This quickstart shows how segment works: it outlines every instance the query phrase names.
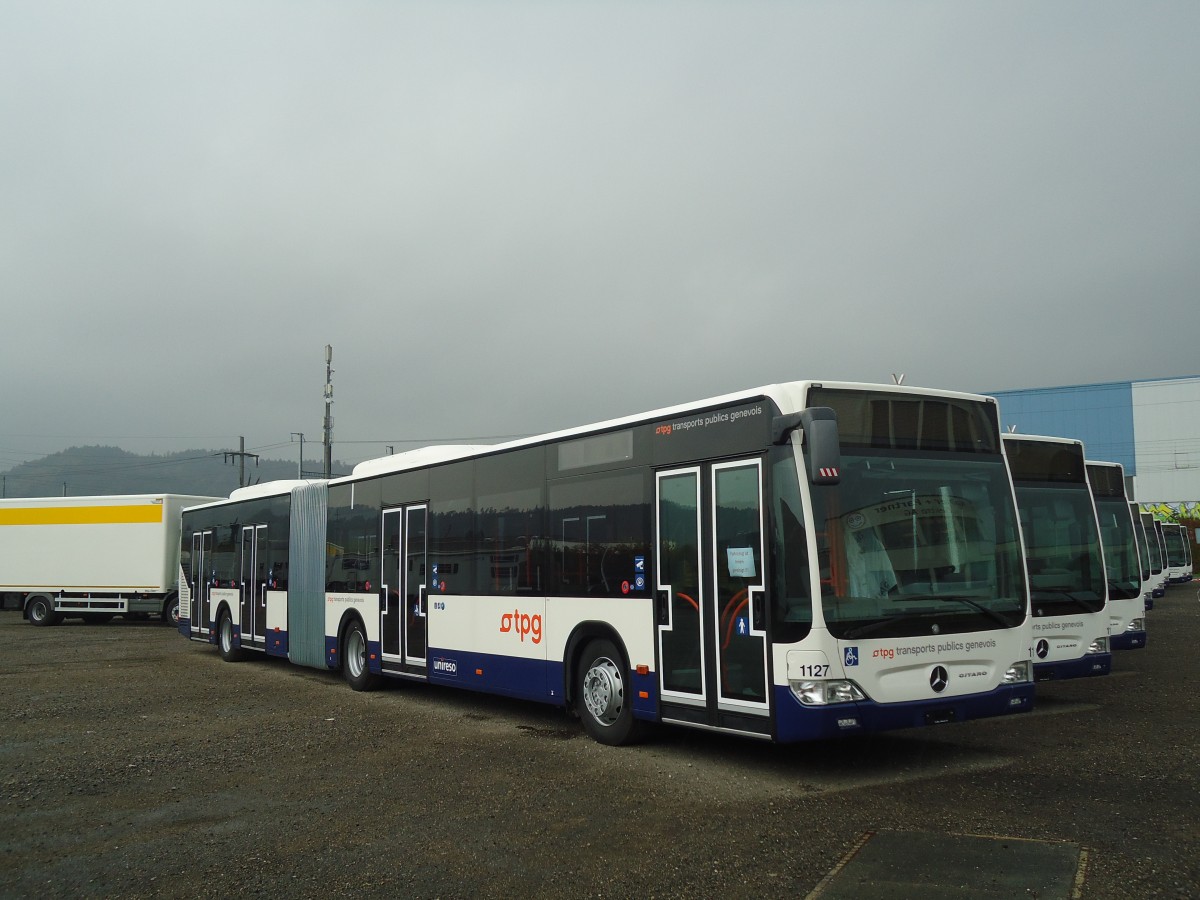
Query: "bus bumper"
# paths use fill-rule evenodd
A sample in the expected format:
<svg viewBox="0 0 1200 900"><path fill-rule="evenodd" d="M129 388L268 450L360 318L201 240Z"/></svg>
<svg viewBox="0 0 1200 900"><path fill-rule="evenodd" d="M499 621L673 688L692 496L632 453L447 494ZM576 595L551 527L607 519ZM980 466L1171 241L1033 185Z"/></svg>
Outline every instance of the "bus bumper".
<svg viewBox="0 0 1200 900"><path fill-rule="evenodd" d="M1142 648L1146 646L1147 638L1147 633L1144 629L1140 631L1127 631L1119 635L1111 636L1109 640L1109 645L1112 650L1126 650Z"/></svg>
<svg viewBox="0 0 1200 900"><path fill-rule="evenodd" d="M1034 664L1034 676L1036 682L1105 675L1111 673L1112 656L1110 652L1089 654L1076 659Z"/></svg>
<svg viewBox="0 0 1200 900"><path fill-rule="evenodd" d="M970 720L1030 711L1033 707L1034 687L1032 683L1000 686L989 693L901 703L885 704L867 701L819 707L802 706L787 686L776 686L776 739L781 742L796 742Z"/></svg>

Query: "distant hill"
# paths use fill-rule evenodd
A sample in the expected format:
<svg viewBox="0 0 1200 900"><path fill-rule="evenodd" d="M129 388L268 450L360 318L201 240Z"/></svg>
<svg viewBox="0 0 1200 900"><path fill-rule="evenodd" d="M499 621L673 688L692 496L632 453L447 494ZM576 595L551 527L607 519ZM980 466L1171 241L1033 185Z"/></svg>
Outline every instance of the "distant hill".
<svg viewBox="0 0 1200 900"><path fill-rule="evenodd" d="M3 480L3 495L9 498L55 496L70 496L159 493L172 493L211 496L226 496L239 486L239 468L237 458L227 461L222 451L196 450L158 455L140 455L110 446L73 447L38 460L20 464L0 474ZM245 462L245 480L248 485L297 477L297 462L247 458ZM335 462L333 475L349 474L350 466ZM317 460L306 460L306 477L321 466Z"/></svg>

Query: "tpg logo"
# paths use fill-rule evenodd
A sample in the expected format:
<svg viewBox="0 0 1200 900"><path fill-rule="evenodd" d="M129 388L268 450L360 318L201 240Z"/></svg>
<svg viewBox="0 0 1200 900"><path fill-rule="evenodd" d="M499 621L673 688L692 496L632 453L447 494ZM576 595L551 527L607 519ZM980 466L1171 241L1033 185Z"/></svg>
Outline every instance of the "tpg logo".
<svg viewBox="0 0 1200 900"><path fill-rule="evenodd" d="M542 616L537 614L533 615L523 614L517 610L512 611L514 612L501 614L500 633L508 633L515 630L518 634L522 643L527 635L531 635L531 639L534 644L540 643L542 636Z"/></svg>

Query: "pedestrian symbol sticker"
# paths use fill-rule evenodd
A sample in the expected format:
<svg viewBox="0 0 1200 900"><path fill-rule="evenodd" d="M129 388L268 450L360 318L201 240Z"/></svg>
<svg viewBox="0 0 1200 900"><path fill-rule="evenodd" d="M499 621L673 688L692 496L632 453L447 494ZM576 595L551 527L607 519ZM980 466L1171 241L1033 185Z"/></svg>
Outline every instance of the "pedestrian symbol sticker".
<svg viewBox="0 0 1200 900"><path fill-rule="evenodd" d="M747 635L749 631L748 619L744 616L741 616L736 619L736 629L739 636Z"/></svg>

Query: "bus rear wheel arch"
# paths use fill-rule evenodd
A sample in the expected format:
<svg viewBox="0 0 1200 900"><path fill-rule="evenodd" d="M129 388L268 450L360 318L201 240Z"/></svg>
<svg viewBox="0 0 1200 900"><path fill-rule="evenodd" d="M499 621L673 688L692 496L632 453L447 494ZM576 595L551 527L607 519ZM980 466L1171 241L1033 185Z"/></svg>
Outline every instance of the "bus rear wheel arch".
<svg viewBox="0 0 1200 900"><path fill-rule="evenodd" d="M616 643L606 638L589 640L578 658L573 694L575 709L581 720L586 733L595 740L606 745L619 746L638 742L645 734L645 723L635 719L633 715L633 692L628 661Z"/></svg>

